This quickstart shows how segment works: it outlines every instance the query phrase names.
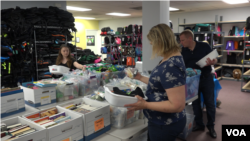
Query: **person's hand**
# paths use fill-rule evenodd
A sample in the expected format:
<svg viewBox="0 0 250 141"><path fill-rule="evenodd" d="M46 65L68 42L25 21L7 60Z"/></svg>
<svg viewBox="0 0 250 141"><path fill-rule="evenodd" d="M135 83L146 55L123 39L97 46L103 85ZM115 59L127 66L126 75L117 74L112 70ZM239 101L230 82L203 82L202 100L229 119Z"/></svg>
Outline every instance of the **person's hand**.
<svg viewBox="0 0 250 141"><path fill-rule="evenodd" d="M130 110L134 110L137 111L135 110L147 109L147 101L146 101L141 97L137 95L135 96L138 100L136 103L124 105L124 107L129 107L126 109Z"/></svg>
<svg viewBox="0 0 250 141"><path fill-rule="evenodd" d="M216 63L216 59L211 60L210 58L207 58L207 62L206 60L207 65L205 66L210 66L215 64Z"/></svg>
<svg viewBox="0 0 250 141"><path fill-rule="evenodd" d="M142 76L138 71L136 75L134 78L135 79L140 80Z"/></svg>
<svg viewBox="0 0 250 141"><path fill-rule="evenodd" d="M82 68L82 71L86 71L86 67L84 65Z"/></svg>

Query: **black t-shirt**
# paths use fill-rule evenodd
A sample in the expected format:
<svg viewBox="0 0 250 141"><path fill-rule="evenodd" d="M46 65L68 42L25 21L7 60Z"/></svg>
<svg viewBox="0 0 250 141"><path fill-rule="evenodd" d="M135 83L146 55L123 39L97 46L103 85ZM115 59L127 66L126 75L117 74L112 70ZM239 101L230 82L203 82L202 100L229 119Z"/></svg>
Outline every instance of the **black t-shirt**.
<svg viewBox="0 0 250 141"><path fill-rule="evenodd" d="M74 66L74 62L75 62L77 61L73 58L71 58L72 62L71 66L70 71L72 71L72 69L76 69ZM61 61L61 63L59 65L63 66L68 67L67 65L67 61L64 65Z"/></svg>
<svg viewBox="0 0 250 141"><path fill-rule="evenodd" d="M207 75L212 72L210 71L212 70L211 66L206 66L202 68L201 67L195 63L197 62L208 54L212 51L211 46L210 48L209 44L203 42L199 42L195 41L196 43L194 50L192 52L190 49L183 47L182 48L182 54L185 64L186 68L189 68L200 69L202 73L200 74L203 75Z"/></svg>

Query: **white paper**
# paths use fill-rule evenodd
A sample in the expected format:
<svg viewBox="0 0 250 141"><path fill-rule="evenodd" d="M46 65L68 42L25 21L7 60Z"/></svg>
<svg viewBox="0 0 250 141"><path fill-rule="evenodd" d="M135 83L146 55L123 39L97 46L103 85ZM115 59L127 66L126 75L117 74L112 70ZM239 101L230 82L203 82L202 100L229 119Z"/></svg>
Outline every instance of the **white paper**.
<svg viewBox="0 0 250 141"><path fill-rule="evenodd" d="M215 50L213 50L213 51L201 59L195 64L199 65L202 69L207 63L206 64L207 58L210 58L211 60L215 59L219 56L217 51Z"/></svg>

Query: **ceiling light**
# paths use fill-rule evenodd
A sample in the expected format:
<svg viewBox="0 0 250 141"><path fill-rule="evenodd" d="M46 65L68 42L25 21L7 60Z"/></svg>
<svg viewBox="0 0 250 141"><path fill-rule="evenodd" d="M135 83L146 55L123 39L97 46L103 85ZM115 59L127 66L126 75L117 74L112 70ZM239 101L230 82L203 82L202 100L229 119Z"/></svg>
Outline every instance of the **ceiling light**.
<svg viewBox="0 0 250 141"><path fill-rule="evenodd" d="M106 13L106 15L121 16L130 16L132 14L119 13Z"/></svg>
<svg viewBox="0 0 250 141"><path fill-rule="evenodd" d="M67 10L71 10L80 11L91 11L92 9L83 8L79 7L67 6Z"/></svg>
<svg viewBox="0 0 250 141"><path fill-rule="evenodd" d="M73 17L76 19L94 19L96 18L90 17Z"/></svg>
<svg viewBox="0 0 250 141"><path fill-rule="evenodd" d="M231 4L236 4L249 3L249 0L222 0L226 3Z"/></svg>
<svg viewBox="0 0 250 141"><path fill-rule="evenodd" d="M169 7L169 11L178 11L179 9L171 7Z"/></svg>

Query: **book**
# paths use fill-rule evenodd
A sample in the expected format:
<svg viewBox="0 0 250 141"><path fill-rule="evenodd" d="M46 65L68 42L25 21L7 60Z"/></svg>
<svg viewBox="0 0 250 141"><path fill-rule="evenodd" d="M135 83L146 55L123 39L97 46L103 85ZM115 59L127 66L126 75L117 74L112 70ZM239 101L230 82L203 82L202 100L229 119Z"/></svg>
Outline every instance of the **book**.
<svg viewBox="0 0 250 141"><path fill-rule="evenodd" d="M54 120L59 117L64 116L65 117L66 116L65 112L61 112L63 113L59 113L55 115L49 117L50 120Z"/></svg>
<svg viewBox="0 0 250 141"><path fill-rule="evenodd" d="M13 125L7 126L7 130L8 128L9 130L18 126L21 126L21 123L17 123L19 124L15 124Z"/></svg>
<svg viewBox="0 0 250 141"><path fill-rule="evenodd" d="M15 132L11 133L12 136L14 136L28 130L32 128L28 127L25 127L27 128L24 128Z"/></svg>

